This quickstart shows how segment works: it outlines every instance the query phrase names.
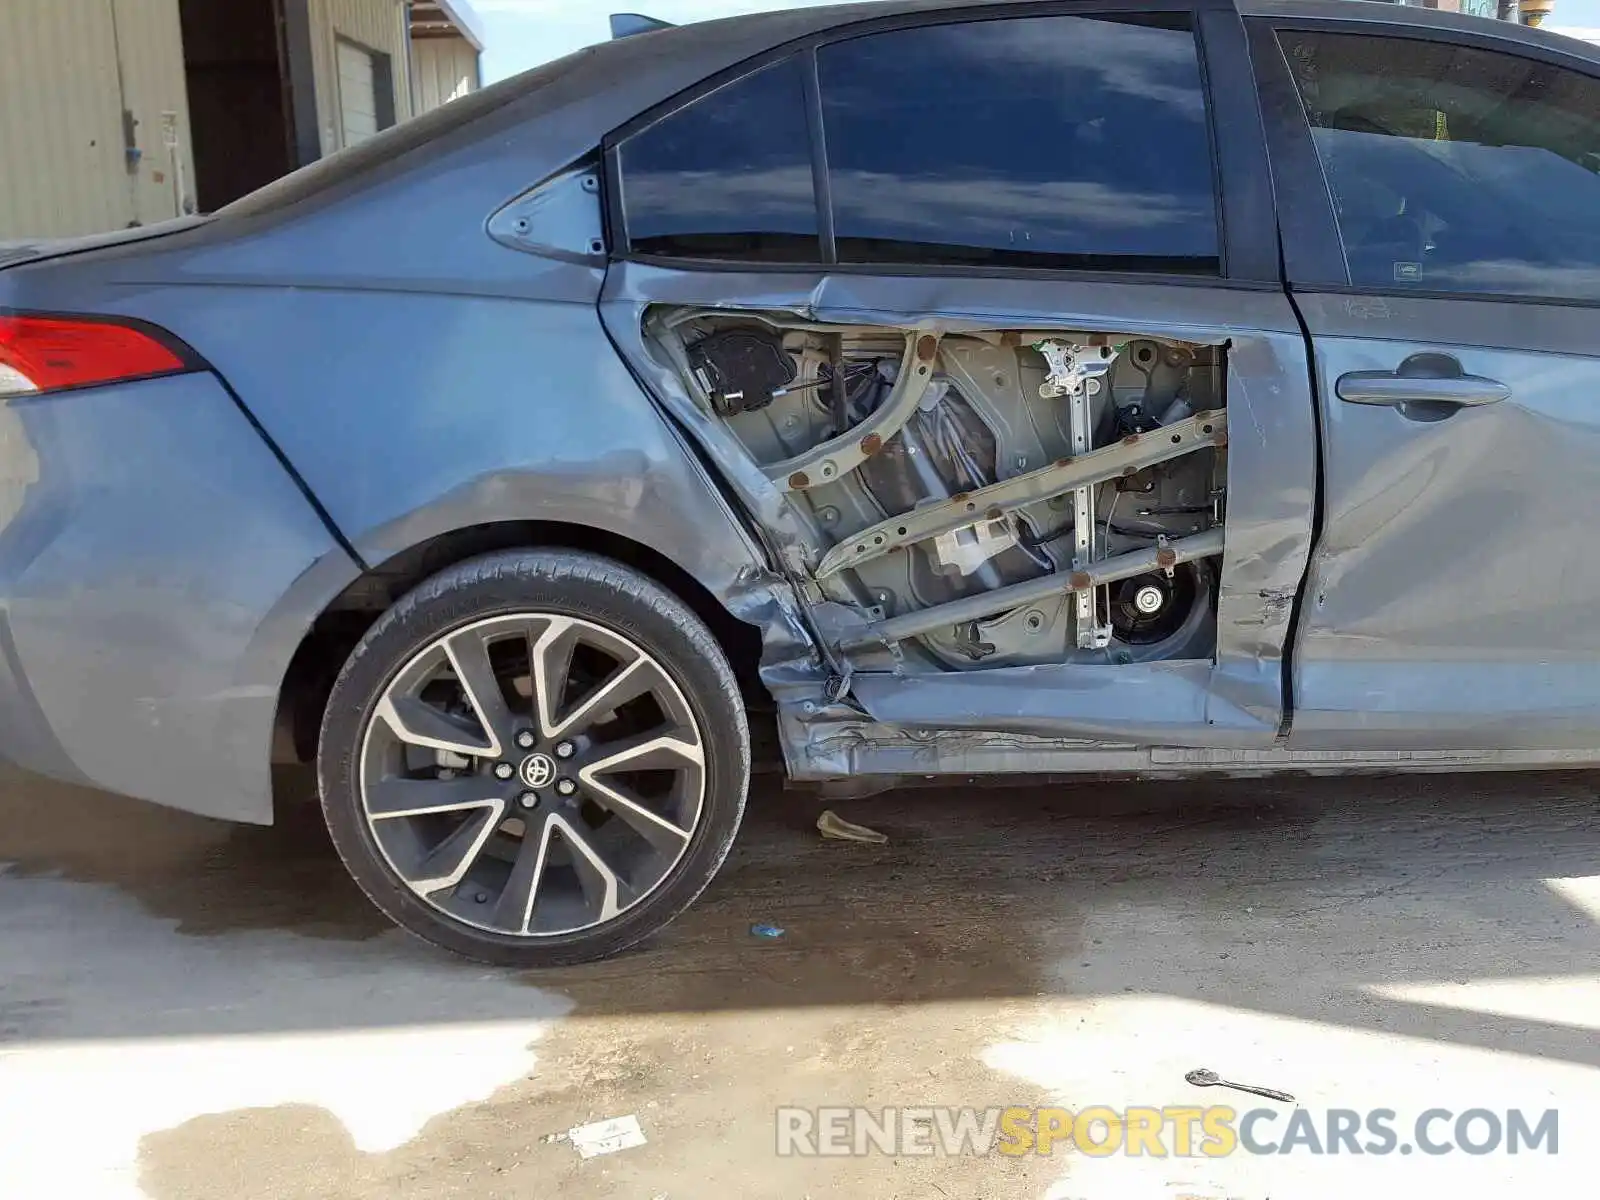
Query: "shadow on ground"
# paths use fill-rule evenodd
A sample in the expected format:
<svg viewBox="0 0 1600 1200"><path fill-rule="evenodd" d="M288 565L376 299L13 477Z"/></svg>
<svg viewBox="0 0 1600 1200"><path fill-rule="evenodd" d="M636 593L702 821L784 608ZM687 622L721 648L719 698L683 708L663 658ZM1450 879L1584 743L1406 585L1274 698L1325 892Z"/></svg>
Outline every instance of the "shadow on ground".
<svg viewBox="0 0 1600 1200"><path fill-rule="evenodd" d="M1600 958L1600 925L1544 881L1600 874L1600 823L1592 774L1556 773L1142 784L1110 783L1019 789L981 787L908 790L833 807L890 835L887 847L821 841L811 826L821 802L768 788L752 797L746 830L718 880L691 911L646 947L605 963L529 976L527 982L568 995L588 1015L923 1003L1059 995L1162 994L1599 1064L1600 1044L1591 1031L1376 1000L1362 985L1566 973ZM184 935L209 937L273 929L316 939L365 940L387 930L340 868L311 804L294 805L278 828L236 827L28 778L0 784L0 859L23 873L114 885ZM1184 923L1235 920L1238 930L1225 960L1195 961ZM781 940L752 938L756 922L784 927ZM95 1028L73 1028L61 1035L93 1038Z"/></svg>
<svg viewBox="0 0 1600 1200"><path fill-rule="evenodd" d="M321 823L310 771L284 771L279 775L280 819L273 827L236 825L180 813L86 788L60 784L5 768L0 777L0 864L9 864L13 877L56 876L81 882L113 885L133 898L153 916L174 920L180 934L208 936L251 930L290 930L309 937L356 940L374 937L390 928L344 872Z"/></svg>

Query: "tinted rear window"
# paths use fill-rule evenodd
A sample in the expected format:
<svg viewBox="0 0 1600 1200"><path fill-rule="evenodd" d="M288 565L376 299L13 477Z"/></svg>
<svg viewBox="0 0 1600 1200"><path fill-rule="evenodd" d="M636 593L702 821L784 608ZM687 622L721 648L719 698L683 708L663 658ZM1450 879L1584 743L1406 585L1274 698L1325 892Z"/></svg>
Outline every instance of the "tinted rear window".
<svg viewBox="0 0 1600 1200"><path fill-rule="evenodd" d="M817 262L821 255L802 73L797 60L785 60L717 89L628 139L620 148L622 203L632 250L644 254L784 262Z"/></svg>
<svg viewBox="0 0 1600 1200"><path fill-rule="evenodd" d="M1062 16L936 25L868 36L821 48L819 66L840 261L1002 264L1045 267L1218 271L1219 241L1208 120L1195 37L1182 19L1118 19Z"/></svg>

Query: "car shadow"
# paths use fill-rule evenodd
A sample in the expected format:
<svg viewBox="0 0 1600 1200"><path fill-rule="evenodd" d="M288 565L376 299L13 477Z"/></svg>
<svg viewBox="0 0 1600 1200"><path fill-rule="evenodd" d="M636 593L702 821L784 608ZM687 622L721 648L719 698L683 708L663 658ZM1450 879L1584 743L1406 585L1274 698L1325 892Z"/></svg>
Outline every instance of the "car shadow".
<svg viewBox="0 0 1600 1200"><path fill-rule="evenodd" d="M8 769L0 777L0 863L8 863L11 878L48 876L113 886L135 899L150 915L172 921L179 935L211 936L251 930L290 930L305 937L364 941L391 927L368 903L343 869L327 835L315 799L315 781L308 770L283 770L278 777L279 821L271 827L237 825L181 813L88 788L58 783Z"/></svg>
<svg viewBox="0 0 1600 1200"><path fill-rule="evenodd" d="M1585 773L1164 783L1090 782L1022 788L964 786L905 790L830 807L889 836L884 846L822 840L812 825L824 802L763 784L752 797L745 831L719 878L693 908L648 945L602 964L515 976L596 1016L863 1005L897 1006L1041 996L1157 995L1600 1066L1600 1042L1588 1028L1404 1001L1383 993L1408 984L1565 975L1600 958L1600 917L1549 881L1600 875L1595 776ZM11 775L0 787L1 893L16 881L48 878L114 887L183 937L224 939L269 934L360 947L359 962L390 955L448 970L453 962L392 933L342 871L310 802L290 805L276 828L233 827L82 789ZM112 1027L97 1028L94 1007L35 1028L49 1038L136 1037L144 1026L136 1003L122 1006ZM354 1024L427 1023L441 1014L396 994L347 1017ZM250 980L240 979L237 998L261 1030L304 1027L305 1017L250 1006ZM94 965L96 985L117 992L118 960ZM460 964L464 989L484 974ZM782 928L777 938L753 935L756 924ZM147 1024L170 1032L169 1014Z"/></svg>

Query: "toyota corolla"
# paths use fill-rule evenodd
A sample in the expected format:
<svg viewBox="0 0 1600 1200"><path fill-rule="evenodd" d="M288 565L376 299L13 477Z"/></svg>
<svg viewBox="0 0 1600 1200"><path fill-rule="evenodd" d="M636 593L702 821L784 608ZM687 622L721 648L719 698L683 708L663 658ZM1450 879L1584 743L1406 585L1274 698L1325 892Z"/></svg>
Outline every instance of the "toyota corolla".
<svg viewBox="0 0 1600 1200"><path fill-rule="evenodd" d="M547 966L616 952L661 928L708 884L736 837L756 746L794 780L864 793L910 779L1593 766L1600 763L1600 557L1587 553L1600 475L1600 50L1511 24L1342 0L1085 0L1025 3L921 0L776 13L626 36L460 100L204 217L82 241L6 248L0 266L0 751L34 770L218 818L270 823L274 760L315 762L332 841L373 902L420 937L482 960Z"/></svg>

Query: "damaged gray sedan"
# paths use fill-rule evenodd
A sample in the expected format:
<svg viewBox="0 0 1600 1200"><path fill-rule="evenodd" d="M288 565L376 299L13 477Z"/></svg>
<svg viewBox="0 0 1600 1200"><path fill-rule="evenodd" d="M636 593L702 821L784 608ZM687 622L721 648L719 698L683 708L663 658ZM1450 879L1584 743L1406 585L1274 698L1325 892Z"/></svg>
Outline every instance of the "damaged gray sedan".
<svg viewBox="0 0 1600 1200"><path fill-rule="evenodd" d="M232 821L271 822L274 761L315 762L332 840L359 884L394 921L432 942L486 961L547 966L607 955L658 931L706 887L735 839L755 755L778 756L789 779L862 795L912 779L1593 766L1600 762L1600 561L1581 552L1600 490L1600 57L1582 44L1496 21L1332 0L977 2L923 0L776 13L674 29L621 20L625 36L446 106L205 217L88 240L0 249L0 750L34 770Z"/></svg>

